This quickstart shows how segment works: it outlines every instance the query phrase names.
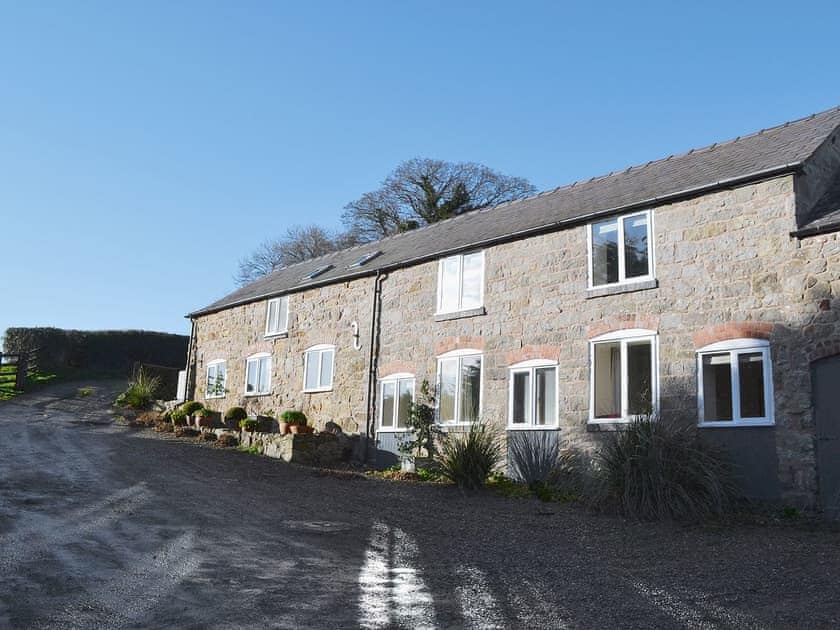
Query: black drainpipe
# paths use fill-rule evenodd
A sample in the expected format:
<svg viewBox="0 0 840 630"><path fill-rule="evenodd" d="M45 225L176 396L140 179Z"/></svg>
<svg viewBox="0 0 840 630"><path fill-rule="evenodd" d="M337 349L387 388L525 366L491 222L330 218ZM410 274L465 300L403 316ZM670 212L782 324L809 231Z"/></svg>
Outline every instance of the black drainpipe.
<svg viewBox="0 0 840 630"><path fill-rule="evenodd" d="M195 397L191 393L192 381L194 380L193 373L194 372L193 367L192 356L195 349L195 344L196 322L194 318L190 318L191 324L191 329L188 347L185 384L185 400L191 400Z"/></svg>
<svg viewBox="0 0 840 630"><path fill-rule="evenodd" d="M363 447L363 456L365 463L368 463L369 453L369 444L374 435L374 421L376 401L376 375L378 367L379 349L379 317L381 310L381 285L387 275L378 270L374 283L374 290L371 320L369 358L368 391L368 402L366 414L366 424L365 439Z"/></svg>

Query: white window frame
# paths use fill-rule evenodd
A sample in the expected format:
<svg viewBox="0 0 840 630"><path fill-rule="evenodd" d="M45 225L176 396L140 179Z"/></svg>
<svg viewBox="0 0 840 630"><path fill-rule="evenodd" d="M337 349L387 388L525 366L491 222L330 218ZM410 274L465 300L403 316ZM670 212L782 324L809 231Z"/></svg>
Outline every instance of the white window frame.
<svg viewBox="0 0 840 630"><path fill-rule="evenodd" d="M222 359L216 359L208 363L206 367L205 394L205 399L213 399L224 398L227 392L226 388L227 382L227 371L226 360ZM218 377L218 366L224 366L224 372L225 376L223 384L223 393L219 394L211 394L210 379L210 372L211 368L215 368L214 385L215 390L215 382Z"/></svg>
<svg viewBox="0 0 840 630"><path fill-rule="evenodd" d="M437 411L436 424L445 427L470 426L474 422L461 420L462 411L460 405L462 359L468 357L479 357L481 361L481 366L479 382L479 408L476 416L480 419L483 411L484 382L484 359L482 350L470 349L449 351L437 357L436 387L437 397L436 403ZM444 421L440 420L440 405L441 373L442 363L448 360L458 360L458 377L455 390L455 419Z"/></svg>
<svg viewBox="0 0 840 630"><path fill-rule="evenodd" d="M289 303L288 296L281 296L283 297L273 298L268 300L266 308L265 327L265 337L271 337L279 335L287 334L288 330L289 308ZM278 304L278 315L277 328L272 329L270 316L271 312L271 308L273 304ZM283 303L285 303L285 318L281 325L279 314L281 311Z"/></svg>
<svg viewBox="0 0 840 630"><path fill-rule="evenodd" d="M651 209L610 217L603 217L588 224L587 229L588 277L588 289L594 289L609 287L615 287L653 280L655 276L654 235L654 214ZM617 222L618 236L618 282L594 285L593 252L593 231L596 224L615 218ZM643 215L647 217L648 264L649 270L648 275L626 279L624 232L624 220L630 218Z"/></svg>
<svg viewBox="0 0 840 630"><path fill-rule="evenodd" d="M486 261L485 251L481 251L469 252L440 259L438 273L437 309L435 314L439 315L469 311L478 308L482 308L484 304L485 269ZM479 304L466 307L463 306L463 274L464 256L469 256L479 254L481 258L481 268L480 295ZM459 264L457 281L459 292L458 306L456 309L444 311L442 305L444 292L443 294L444 265L447 260L452 260L457 259Z"/></svg>
<svg viewBox="0 0 840 630"><path fill-rule="evenodd" d="M536 359L520 362L509 366L508 421L507 430L553 430L559 428L559 370L557 361ZM555 368L555 394L554 398L555 412L553 422L543 425L536 425L536 382L535 377L536 371L541 368ZM514 424L513 419L514 397L514 377L515 373L528 373L531 405L530 423Z"/></svg>
<svg viewBox="0 0 840 630"><path fill-rule="evenodd" d="M416 393L415 386L415 375L410 373L396 373L387 376L380 379L378 424L380 432L387 433L410 432L412 429L408 427L397 427L397 419L399 407L399 392L400 382L409 381L410 385L412 403L414 402ZM392 419L392 425L388 426L383 425L384 402L384 386L389 383L393 383L395 386L396 399L395 397L394 415Z"/></svg>
<svg viewBox="0 0 840 630"><path fill-rule="evenodd" d="M658 335L656 331L644 329L627 329L608 333L589 339L590 384L589 407L589 424L604 424L629 423L635 416L628 413L627 356L627 346L629 342L645 340L651 341L652 351L651 381L652 387L653 416L659 414L659 358ZM617 418L595 418L595 347L601 343L610 343L620 341L621 353L621 416Z"/></svg>
<svg viewBox="0 0 840 630"><path fill-rule="evenodd" d="M698 426L707 427L771 426L775 425L774 404L774 393L770 345L767 339L741 338L712 343L697 350L698 416ZM705 420L704 390L702 362L703 355L729 353L732 384L732 420ZM761 353L763 357L765 416L761 418L741 418L741 401L738 354Z"/></svg>
<svg viewBox="0 0 840 630"><path fill-rule="evenodd" d="M270 353L262 352L250 356L246 358L244 390L244 396L258 396L269 395L271 392L271 386L273 362ZM260 372L259 363L267 358L268 380L267 390L263 391L259 390L252 392L247 392L248 382L248 370L251 363L258 363L257 372L257 385L259 388L260 378L259 379Z"/></svg>
<svg viewBox="0 0 840 630"><path fill-rule="evenodd" d="M331 344L320 344L309 347L304 351L303 392L308 393L323 392L332 390L335 377L335 360L336 346ZM306 384L306 376L310 355L317 354L318 360L318 386L316 387L307 389ZM332 364L330 372L330 380L329 384L321 384L320 378L323 362L323 355L329 351L332 353Z"/></svg>

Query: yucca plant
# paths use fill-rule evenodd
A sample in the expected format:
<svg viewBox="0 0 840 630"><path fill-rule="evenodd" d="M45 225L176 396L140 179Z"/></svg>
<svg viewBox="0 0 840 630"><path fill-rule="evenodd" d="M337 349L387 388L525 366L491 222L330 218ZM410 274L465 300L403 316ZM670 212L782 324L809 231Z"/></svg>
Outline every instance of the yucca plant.
<svg viewBox="0 0 840 630"><path fill-rule="evenodd" d="M160 378L147 373L143 368L140 368L134 381L130 383L128 389L117 398L116 404L119 406L130 407L136 409L147 409L155 399L155 396L160 386Z"/></svg>
<svg viewBox="0 0 840 630"><path fill-rule="evenodd" d="M525 483L533 490L549 482L558 465L559 455L559 445L557 436L544 432L537 432L523 431L521 432L512 432L508 439L508 449L510 472L514 478Z"/></svg>
<svg viewBox="0 0 840 630"><path fill-rule="evenodd" d="M436 459L442 475L455 483L463 490L476 490L482 487L490 474L504 459L502 442L497 431L482 421L472 423L465 434L448 433L443 437Z"/></svg>
<svg viewBox="0 0 840 630"><path fill-rule="evenodd" d="M731 467L723 453L702 441L694 428L688 425L680 425L654 417L641 417L631 421L623 430L615 433L595 454L596 478L596 503L615 506L625 515L638 519L691 520L724 515L731 507L737 491Z"/></svg>

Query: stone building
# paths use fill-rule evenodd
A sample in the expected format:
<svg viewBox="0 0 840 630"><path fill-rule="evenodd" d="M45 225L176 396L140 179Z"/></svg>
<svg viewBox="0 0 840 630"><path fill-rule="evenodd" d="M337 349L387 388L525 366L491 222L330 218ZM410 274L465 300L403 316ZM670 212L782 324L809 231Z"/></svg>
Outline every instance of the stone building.
<svg viewBox="0 0 840 630"><path fill-rule="evenodd" d="M546 432L563 443L591 448L606 431L620 430L630 416L651 412L692 422L709 439L724 444L741 470L745 494L800 505L833 504L840 489L840 441L828 439L840 435L840 108L760 132L489 208L281 269L189 315L193 324L189 369L192 397L218 409L242 404L252 413L301 408L318 426L333 420L349 431L373 437L379 454L394 452L409 402L427 379L436 391L439 423L457 428L481 416L506 431Z"/></svg>

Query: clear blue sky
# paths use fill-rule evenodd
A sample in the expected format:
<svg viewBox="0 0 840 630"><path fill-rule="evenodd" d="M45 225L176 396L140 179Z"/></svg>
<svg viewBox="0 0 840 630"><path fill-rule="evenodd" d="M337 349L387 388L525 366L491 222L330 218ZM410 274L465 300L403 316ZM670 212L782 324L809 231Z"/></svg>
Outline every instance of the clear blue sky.
<svg viewBox="0 0 840 630"><path fill-rule="evenodd" d="M230 292L238 260L265 238L281 234L289 225L312 222L338 228L342 206L374 187L400 161L417 156L480 162L546 189L735 136L840 105L840 2L726 3L394 2L25 2L0 0L0 332L13 325L49 325L87 329L128 328L188 332L185 314Z"/></svg>

